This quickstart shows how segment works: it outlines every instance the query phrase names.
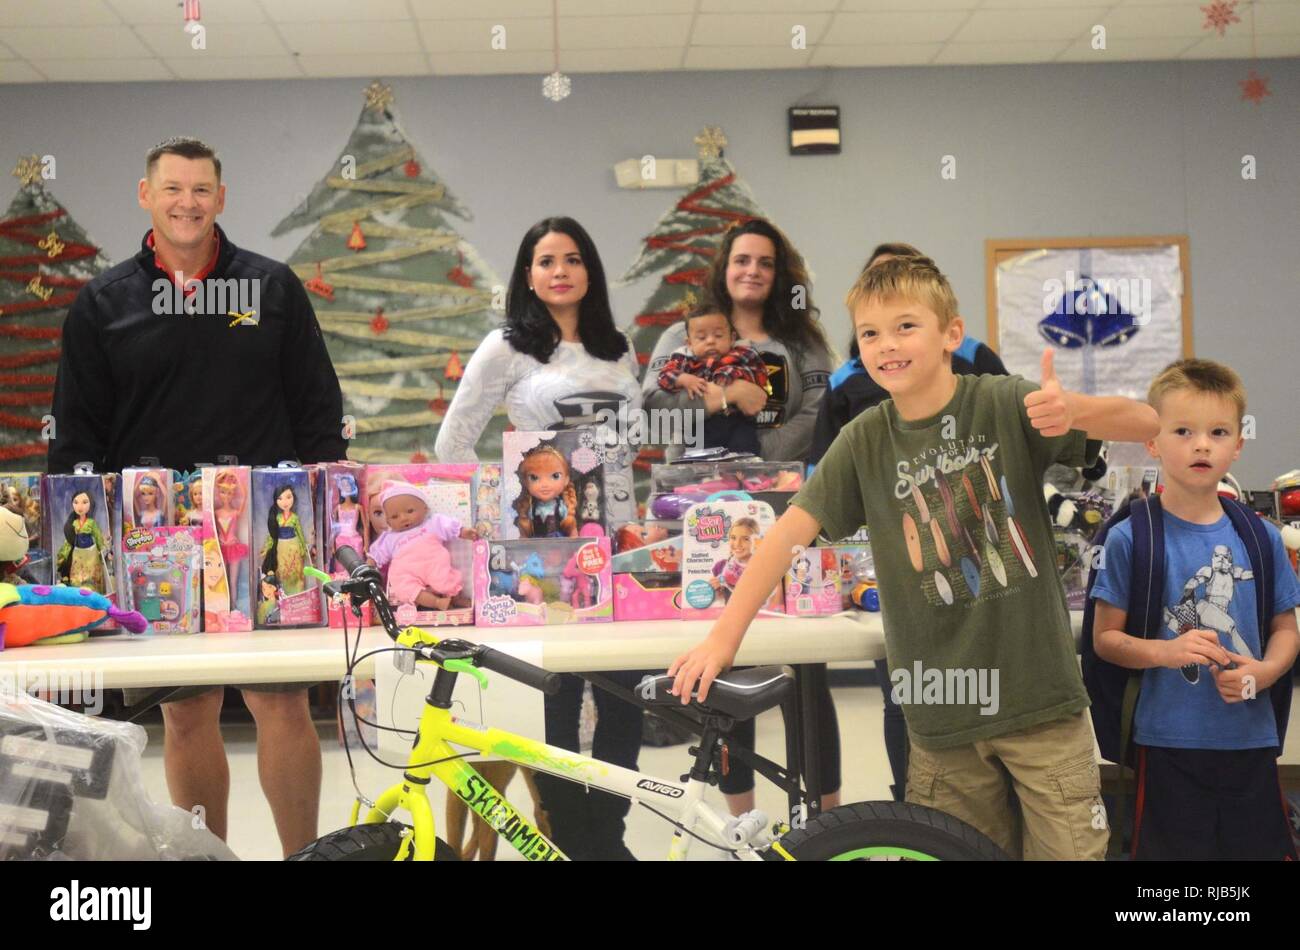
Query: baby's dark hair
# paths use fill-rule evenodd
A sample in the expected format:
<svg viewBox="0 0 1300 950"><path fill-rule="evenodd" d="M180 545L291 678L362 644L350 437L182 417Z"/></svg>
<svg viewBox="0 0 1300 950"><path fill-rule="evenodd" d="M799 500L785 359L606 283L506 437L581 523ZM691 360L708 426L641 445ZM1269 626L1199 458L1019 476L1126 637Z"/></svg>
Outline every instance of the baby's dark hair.
<svg viewBox="0 0 1300 950"><path fill-rule="evenodd" d="M699 304L688 310L683 318L683 322L687 335L689 336L691 320L707 316L723 316L733 336L738 337L739 335L729 314L715 307L704 304Z"/></svg>

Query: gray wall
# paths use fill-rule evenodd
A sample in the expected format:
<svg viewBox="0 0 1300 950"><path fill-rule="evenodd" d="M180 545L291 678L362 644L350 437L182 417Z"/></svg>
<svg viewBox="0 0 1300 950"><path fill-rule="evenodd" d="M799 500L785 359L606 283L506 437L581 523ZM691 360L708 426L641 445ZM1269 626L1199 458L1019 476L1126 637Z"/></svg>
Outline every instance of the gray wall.
<svg viewBox="0 0 1300 950"><path fill-rule="evenodd" d="M951 277L973 333L985 338L985 238L1183 233L1189 234L1196 353L1227 361L1245 376L1260 438L1248 445L1236 470L1250 488L1300 464L1295 326L1300 280L1297 222L1300 218L1300 59L1263 61L1273 94L1261 107L1240 100L1237 82L1247 70L1246 61L770 72L575 75L573 96L556 106L540 96L540 76L409 78L392 81L405 128L421 156L476 215L460 230L504 277L524 228L547 213L572 213L592 231L611 277L620 274L676 192L618 190L610 167L617 161L646 153L674 157L693 156L692 136L705 124L720 124L731 142L726 153L769 214L790 233L816 273L815 297L834 341L842 347L849 330L841 300L870 246L881 240L909 240L934 255ZM115 262L133 254L148 223L134 196L144 149L169 134L191 133L214 143L222 153L229 196L222 223L235 242L280 258L293 252L306 230L271 241L269 231L326 172L356 122L365 79L277 82L0 85L1 161L7 171L20 153L55 153L59 165L53 191ZM840 156L791 158L786 147L786 107L801 102L841 105L845 147ZM649 280L613 292L618 319L628 321L653 285ZM947 153L957 157L957 180L940 180L940 160ZM1242 181L1241 158L1256 155L1259 179Z"/></svg>

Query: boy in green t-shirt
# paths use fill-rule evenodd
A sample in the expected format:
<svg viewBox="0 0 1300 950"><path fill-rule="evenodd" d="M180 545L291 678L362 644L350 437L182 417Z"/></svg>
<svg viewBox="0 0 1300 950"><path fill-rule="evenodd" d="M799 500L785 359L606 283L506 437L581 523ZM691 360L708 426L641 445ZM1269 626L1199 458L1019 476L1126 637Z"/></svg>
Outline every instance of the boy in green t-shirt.
<svg viewBox="0 0 1300 950"><path fill-rule="evenodd" d="M1090 726L1082 713L1089 703L1076 662L1070 621L1055 563L1053 539L1042 488L1044 470L1053 462L1082 465L1086 438L1144 442L1160 430L1155 410L1130 399L1065 393L1054 374L1051 349L1044 353L1040 385L1015 377L953 375L950 356L962 342L963 324L947 280L928 259L896 259L862 273L847 298L865 367L892 398L861 414L843 429L791 506L768 534L707 639L673 663L674 692L686 702L696 684L702 700L715 676L730 666L748 625L789 564L792 547L811 543L822 529L831 538L846 537L865 523L873 543L894 697L903 705L912 742L906 800L938 808L970 823L1009 852L1029 858L1102 858L1108 839Z"/></svg>

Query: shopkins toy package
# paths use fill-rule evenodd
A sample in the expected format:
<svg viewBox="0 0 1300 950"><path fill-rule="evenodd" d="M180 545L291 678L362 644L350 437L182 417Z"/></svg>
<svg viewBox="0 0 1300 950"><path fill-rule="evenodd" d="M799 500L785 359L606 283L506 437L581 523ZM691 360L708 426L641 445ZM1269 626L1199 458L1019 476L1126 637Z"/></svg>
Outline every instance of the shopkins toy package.
<svg viewBox="0 0 1300 950"><path fill-rule="evenodd" d="M253 629L253 594L256 584L257 559L252 556L251 523L251 468L246 465L207 466L201 470L201 493L206 502L202 510L201 538L203 547L203 623L206 632L248 631Z"/></svg>
<svg viewBox="0 0 1300 950"><path fill-rule="evenodd" d="M477 541L474 546L474 584L476 624L482 626L534 625L609 621L613 619L610 542L608 538L591 532L589 536L575 539L548 539Z"/></svg>
<svg viewBox="0 0 1300 950"><path fill-rule="evenodd" d="M793 553L790 568L785 577L785 609L788 614L799 616L818 616L838 613L843 609L841 594L842 587L840 563L836 552L832 547L796 548Z"/></svg>
<svg viewBox="0 0 1300 950"><path fill-rule="evenodd" d="M195 529L183 526L162 526L153 528L133 527L125 532L122 544L122 562L128 608L139 612L149 624L146 634L188 634L200 632L200 578L206 573L201 542Z"/></svg>
<svg viewBox="0 0 1300 950"><path fill-rule="evenodd" d="M305 567L316 566L320 552L316 536L316 513L310 472L304 467L283 465L276 467L258 467L251 470L251 577L256 628L268 628L322 625L325 614L323 593L317 581L305 574Z"/></svg>
<svg viewBox="0 0 1300 950"><path fill-rule="evenodd" d="M682 614L685 619L707 619L719 616L730 595L763 538L775 520L771 507L764 502L749 500L720 501L697 503L686 510L683 522L683 599ZM759 614L782 614L783 592L778 584L770 594Z"/></svg>
<svg viewBox="0 0 1300 950"><path fill-rule="evenodd" d="M596 527L603 535L607 530L606 486L604 479L604 449L596 429L574 429L555 432L510 431L503 434L501 518L502 536L506 539L576 538Z"/></svg>

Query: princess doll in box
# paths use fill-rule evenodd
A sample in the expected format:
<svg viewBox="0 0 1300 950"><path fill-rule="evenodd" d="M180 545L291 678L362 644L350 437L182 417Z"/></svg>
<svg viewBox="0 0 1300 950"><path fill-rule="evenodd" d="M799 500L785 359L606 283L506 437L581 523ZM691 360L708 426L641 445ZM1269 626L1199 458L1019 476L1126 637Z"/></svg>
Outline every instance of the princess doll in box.
<svg viewBox="0 0 1300 950"><path fill-rule="evenodd" d="M104 552L108 546L95 520L91 515L93 504L89 491L76 491L71 500L71 510L63 528L64 542L60 548L56 560L58 577L65 584L77 587L86 587L98 593L105 593Z"/></svg>
<svg viewBox="0 0 1300 950"><path fill-rule="evenodd" d="M203 540L203 600L204 620L203 629L208 632L219 631L225 628L223 618L230 610L230 597L226 572L223 566L218 540L210 537Z"/></svg>
<svg viewBox="0 0 1300 950"><path fill-rule="evenodd" d="M348 546L358 553L363 553L364 543L362 533L362 512L359 502L359 489L355 477L349 474L335 475L335 483L339 499L331 523L331 533L332 537L331 554L332 560L339 547ZM337 567L336 561L331 567Z"/></svg>
<svg viewBox="0 0 1300 950"><path fill-rule="evenodd" d="M181 526L199 527L202 523L203 513L203 495L202 472L196 471L178 480L179 498L176 510L176 523Z"/></svg>
<svg viewBox="0 0 1300 950"><path fill-rule="evenodd" d="M476 539L478 535L451 516L431 513L424 496L417 487L404 482L386 481L379 496L387 529L370 545L367 560L372 566L387 570L389 597L394 605L410 604L422 609L447 610L463 590L463 575L452 564L445 543L455 538Z"/></svg>
<svg viewBox="0 0 1300 950"><path fill-rule="evenodd" d="M552 445L543 444L524 454L517 471L521 491L513 506L517 513L516 522L522 538L578 537L576 492L567 458Z"/></svg>
<svg viewBox="0 0 1300 950"><path fill-rule="evenodd" d="M155 528L164 526L166 522L165 502L160 478L154 474L150 473L139 476L136 481L132 501L131 521L134 526L142 528Z"/></svg>
<svg viewBox="0 0 1300 950"><path fill-rule="evenodd" d="M213 514L217 541L228 577L228 590L233 591L236 604L247 604L249 595L247 571L243 562L247 559L249 551L247 543L240 538L241 522L246 503L246 493L235 471L226 470L218 473L214 480Z"/></svg>
<svg viewBox="0 0 1300 950"><path fill-rule="evenodd" d="M308 560L308 546L296 508L297 499L293 486L285 481L276 487L273 506L267 513L267 538L262 551L261 571L263 575L271 575L277 578L283 595L288 596L302 592L305 588L304 568Z"/></svg>

